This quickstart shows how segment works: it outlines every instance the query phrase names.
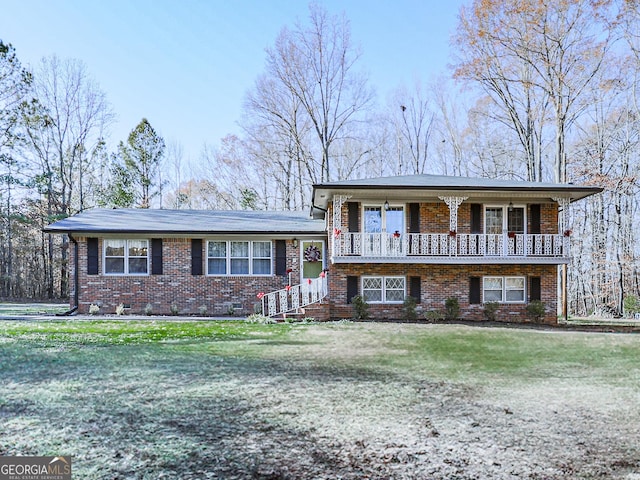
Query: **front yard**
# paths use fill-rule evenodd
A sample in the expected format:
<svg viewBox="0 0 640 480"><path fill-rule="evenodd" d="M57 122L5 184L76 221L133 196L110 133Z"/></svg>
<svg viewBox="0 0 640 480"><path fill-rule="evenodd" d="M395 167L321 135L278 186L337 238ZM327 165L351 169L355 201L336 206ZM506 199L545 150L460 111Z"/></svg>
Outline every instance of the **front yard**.
<svg viewBox="0 0 640 480"><path fill-rule="evenodd" d="M533 479L597 478L640 479L640 335L526 330L445 325L352 323L259 325L224 321L94 320L69 319L52 321L0 321L0 455L73 455L75 479L247 479L397 478L434 479L520 478Z"/></svg>

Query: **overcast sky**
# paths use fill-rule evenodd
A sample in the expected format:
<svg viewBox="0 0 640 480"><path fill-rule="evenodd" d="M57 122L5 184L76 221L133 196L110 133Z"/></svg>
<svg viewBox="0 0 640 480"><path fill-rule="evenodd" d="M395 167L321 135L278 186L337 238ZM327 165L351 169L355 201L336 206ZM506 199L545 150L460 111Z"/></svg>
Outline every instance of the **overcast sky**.
<svg viewBox="0 0 640 480"><path fill-rule="evenodd" d="M292 26L297 18L305 19L308 15L308 2L292 0L40 0L0 0L0 39L13 45L21 62L27 66L36 65L42 57L55 54L62 58L81 59L107 96L117 116L116 124L111 128L112 145L124 139L142 118L146 117L167 142L176 141L183 145L186 158L196 161L205 142L216 145L226 134L239 132L238 126L244 95L264 69L265 48L272 46L279 31L285 26ZM360 67L367 71L381 103L393 89L402 84L411 85L415 78L427 81L438 75L448 74L450 37L456 25L460 5L470 3L464 0L354 0L350 1L320 0L330 14L345 13L351 24L352 40L360 46L363 54Z"/></svg>

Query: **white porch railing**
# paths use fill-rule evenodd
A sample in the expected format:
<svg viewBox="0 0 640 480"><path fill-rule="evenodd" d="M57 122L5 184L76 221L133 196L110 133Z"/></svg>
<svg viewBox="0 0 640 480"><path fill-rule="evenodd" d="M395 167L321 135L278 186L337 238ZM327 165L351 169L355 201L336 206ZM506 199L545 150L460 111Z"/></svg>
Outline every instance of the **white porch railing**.
<svg viewBox="0 0 640 480"><path fill-rule="evenodd" d="M263 315L271 317L293 311L318 302L325 298L328 293L328 286L326 273L315 279L310 279L301 284L289 286L276 291L264 294L261 298Z"/></svg>
<svg viewBox="0 0 640 480"><path fill-rule="evenodd" d="M337 257L352 256L375 257L397 257L416 256L439 257L451 256L464 257L569 257L569 238L561 234L469 234L459 233L453 236L447 233L417 233L401 234L346 232L333 236L333 255Z"/></svg>

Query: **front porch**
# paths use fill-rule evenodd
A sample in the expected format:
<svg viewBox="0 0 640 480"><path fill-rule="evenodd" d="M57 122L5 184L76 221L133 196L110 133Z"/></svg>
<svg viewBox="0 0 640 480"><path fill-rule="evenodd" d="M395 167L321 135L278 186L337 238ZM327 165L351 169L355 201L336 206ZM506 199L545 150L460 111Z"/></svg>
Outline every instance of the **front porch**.
<svg viewBox="0 0 640 480"><path fill-rule="evenodd" d="M561 234L517 234L513 233L493 234L447 233L391 233L335 232L332 241L332 263L353 262L399 262L428 263L432 261L440 263L456 263L461 261L471 263L476 260L486 263L500 263L521 260L530 263L562 263L569 258L569 238Z"/></svg>

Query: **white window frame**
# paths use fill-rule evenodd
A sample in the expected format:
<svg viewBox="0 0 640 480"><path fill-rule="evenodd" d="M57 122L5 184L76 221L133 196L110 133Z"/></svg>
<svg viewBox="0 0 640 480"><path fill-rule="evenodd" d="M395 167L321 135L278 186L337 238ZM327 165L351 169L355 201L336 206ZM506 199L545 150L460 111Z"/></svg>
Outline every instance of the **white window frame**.
<svg viewBox="0 0 640 480"><path fill-rule="evenodd" d="M407 284L405 276L389 276L371 275L366 276L361 276L361 290L363 298L365 297L364 293L365 287L364 289L365 280L370 279L374 279L376 278L381 279L381 301L370 301L365 299L367 303L374 304L402 304L406 296L406 286ZM395 301L387 301L387 279L402 279L403 283L403 299ZM394 292L397 289L393 289ZM372 289L366 289L369 290L374 290Z"/></svg>
<svg viewBox="0 0 640 480"><path fill-rule="evenodd" d="M150 242L148 239L134 238L127 239L115 238L107 238L103 240L102 256L103 274L106 276L149 276L150 267ZM146 244L147 256L137 256L129 257L129 242L145 242ZM124 264L124 272L107 272L107 258L123 258ZM110 241L124 242L124 256L117 256L111 255L107 256L107 248ZM140 272L129 273L129 261L131 259L146 259L146 271L142 273Z"/></svg>
<svg viewBox="0 0 640 480"><path fill-rule="evenodd" d="M483 276L482 291L482 295L483 303L488 303L494 301L492 300L489 301L485 300L485 292L486 290L485 285L487 279L501 279L501 300L496 303L511 304L522 304L526 303L527 293L527 285L526 276L510 275L512 276ZM507 291L510 290L523 291L522 300L512 301L507 301ZM507 286L507 279L515 279L522 280L523 285L523 289L509 289Z"/></svg>
<svg viewBox="0 0 640 480"><path fill-rule="evenodd" d="M487 209L502 209L502 233L504 234L508 233L508 220L509 206L504 204L485 204L483 212L483 223L484 233L487 234ZM513 204L512 207L515 208L523 209L523 234L527 234L528 226L528 219L527 204Z"/></svg>
<svg viewBox="0 0 640 480"><path fill-rule="evenodd" d="M270 240L237 240L209 239L206 245L206 268L207 276L223 277L230 276L258 276L265 277L273 275L273 242ZM215 258L224 258L222 257L209 257L209 243L216 242L225 243L225 266L226 273L210 273L209 268L209 260ZM231 257L231 243L248 243L248 257ZM231 259L246 259L248 262L248 273L231 273ZM259 256L254 256L254 243L269 243L269 257ZM266 260L269 259L269 273L253 273L254 267L254 260Z"/></svg>

